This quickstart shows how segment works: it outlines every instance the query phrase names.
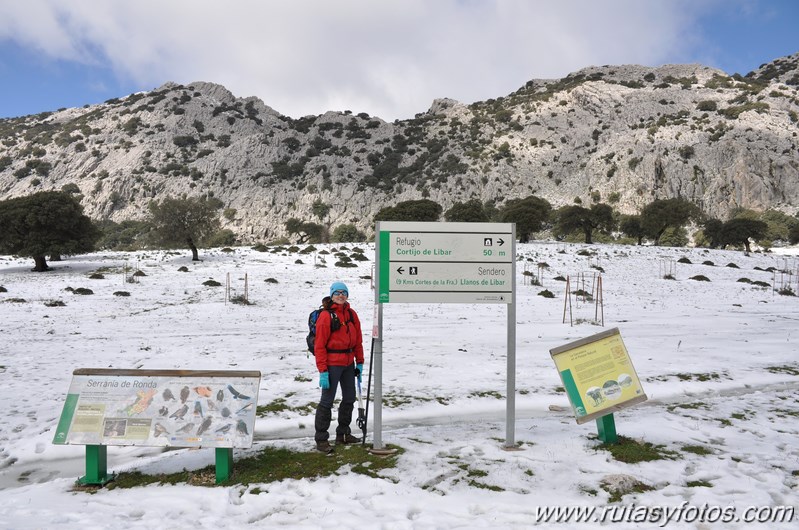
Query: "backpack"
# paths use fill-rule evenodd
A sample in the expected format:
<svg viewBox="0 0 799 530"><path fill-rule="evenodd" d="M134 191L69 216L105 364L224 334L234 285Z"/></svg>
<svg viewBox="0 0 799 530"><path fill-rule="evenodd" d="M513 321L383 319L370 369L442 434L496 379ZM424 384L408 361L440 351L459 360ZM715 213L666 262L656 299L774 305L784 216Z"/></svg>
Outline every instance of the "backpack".
<svg viewBox="0 0 799 530"><path fill-rule="evenodd" d="M315 355L314 346L315 346L316 330L316 324L320 313L326 310L321 307L309 313L308 322L309 332L306 338L307 347L310 352ZM335 311L328 309L331 319L331 333L341 328L341 323L339 318Z"/></svg>

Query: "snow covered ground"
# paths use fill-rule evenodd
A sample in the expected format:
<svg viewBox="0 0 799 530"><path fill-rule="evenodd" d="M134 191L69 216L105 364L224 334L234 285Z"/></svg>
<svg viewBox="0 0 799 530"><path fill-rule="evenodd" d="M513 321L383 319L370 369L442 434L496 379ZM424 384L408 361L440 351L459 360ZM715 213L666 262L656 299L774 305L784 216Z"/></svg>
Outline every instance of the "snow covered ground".
<svg viewBox="0 0 799 530"><path fill-rule="evenodd" d="M283 398L293 408L319 399L316 370L304 349L307 316L335 280L345 280L364 325L367 366L374 297L371 285L374 245L359 245L370 259L353 268L338 268L329 254L324 269L314 265L323 255L215 249L201 253L202 262L192 263L188 252L103 252L53 262L51 273L31 273L32 260L0 257L0 355L0 528L237 528L252 525L271 527L452 528L603 527L597 519L582 523L537 522L537 509L561 506L605 509L610 499L601 482L633 478L653 489L625 495L616 509L647 506L671 510L672 520L619 512L613 528L746 528L751 524L711 522L724 509L735 509L735 517L768 517L770 508L799 505L799 298L777 294L771 286L797 288L797 251L778 249L769 254L645 247L535 243L517 246L517 381L515 439L523 450L505 451L506 307L501 305L387 304L384 309L383 442L405 448L396 467L377 480L342 469L336 476L245 487L154 486L89 492L71 491L75 479L84 474L84 447L51 444L74 368L260 370L259 405ZM618 326L649 401L615 414L618 434L675 451L676 458L626 465L597 448L596 423L576 424L549 349ZM109 447L108 470L152 473L202 468L214 461L213 449L163 451L153 447ZM254 451L270 445L312 451L313 417L283 411L256 420ZM566 285L555 276L592 278L602 268L604 328L592 323L596 305L573 301L575 326L562 323ZM227 274L234 295L243 293L246 274L250 306L225 302ZM541 287L523 284L525 267L537 274L540 261L548 264ZM137 283L126 283L122 270L125 264L145 271ZM791 523L762 523L763 528L798 528L799 512ZM94 295L76 295L65 288L90 288ZM769 283L768 289L737 281L742 278ZM202 285L208 278L222 283L222 288ZM98 269L105 279L88 279ZM537 296L545 288L556 297ZM690 280L701 273L711 281Z"/></svg>

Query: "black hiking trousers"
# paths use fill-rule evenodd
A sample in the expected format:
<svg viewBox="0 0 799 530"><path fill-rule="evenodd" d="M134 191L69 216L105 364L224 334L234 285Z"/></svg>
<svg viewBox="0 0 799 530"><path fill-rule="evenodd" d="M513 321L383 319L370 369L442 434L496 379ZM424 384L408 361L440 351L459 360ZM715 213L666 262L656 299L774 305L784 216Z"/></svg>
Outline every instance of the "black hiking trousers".
<svg viewBox="0 0 799 530"><path fill-rule="evenodd" d="M341 386L342 398L338 408L338 424L336 430L336 434L351 434L350 425L356 397L354 364L344 366L328 366L330 387L322 390L320 401L316 411L315 420L315 442L327 441L329 437L328 431L332 418L332 408L336 397L337 387Z"/></svg>

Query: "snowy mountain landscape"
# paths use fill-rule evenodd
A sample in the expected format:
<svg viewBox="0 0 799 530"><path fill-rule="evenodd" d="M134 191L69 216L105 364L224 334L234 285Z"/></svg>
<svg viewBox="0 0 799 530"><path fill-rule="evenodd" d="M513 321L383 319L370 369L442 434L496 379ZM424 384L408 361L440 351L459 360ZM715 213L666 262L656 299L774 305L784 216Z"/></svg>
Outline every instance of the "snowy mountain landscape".
<svg viewBox="0 0 799 530"><path fill-rule="evenodd" d="M0 120L0 200L43 191L66 191L78 199L91 219L118 222L144 220L149 202L184 196L209 198L218 206L222 227L235 235L237 241L252 245L292 236L285 223L290 219L323 224L331 231L352 224L369 236L376 213L401 201L429 199L445 209L472 200L501 209L508 201L536 195L556 206L605 202L623 214L633 214L655 199L683 198L713 217L727 220L735 209L778 210L793 216L799 199L799 161L796 135L799 122L799 53L769 61L744 77L698 64L668 64L656 68L637 65L589 66L559 79L532 79L510 93L502 92L485 101L463 102L441 97L410 119L388 122L357 109L291 118L270 107L271 101L236 94L214 82L166 83L155 90L134 93L98 104Z"/></svg>
<svg viewBox="0 0 799 530"><path fill-rule="evenodd" d="M313 404L319 399L316 366L305 350L308 316L336 279L348 283L351 301L363 323L368 372L374 298L372 287L374 244L358 245L368 259L351 268L334 267L336 253L354 254L355 245L321 245L307 254L285 247L211 249L193 263L187 251L102 252L66 258L46 273L31 273L32 260L0 255L0 402L0 528L134 528L349 527L390 529L571 527L658 528L796 528L799 491L799 348L798 249L777 247L770 253L659 247L538 242L517 246L515 450L505 450L506 332L507 309L504 305L386 304L384 310L382 440L400 451L392 465L370 477L344 464L334 475L276 482L220 485L158 484L132 488L74 489L75 480L84 474L84 446L52 444L73 371L79 368L215 370L259 370L261 375L253 448L233 451L235 460L277 447L313 454ZM620 439L650 446L663 458L637 463L621 462L599 441L595 422L578 425L548 350L617 326L649 400L614 414ZM108 467L112 472L155 474L202 468L214 463L214 449L108 447ZM603 327L596 322L597 304L572 295L572 324L565 318L566 280L591 292L601 274ZM585 522L546 520L541 509L560 506L596 509ZM332 458L358 447L339 447ZM779 519L780 511L794 515L792 521Z"/></svg>

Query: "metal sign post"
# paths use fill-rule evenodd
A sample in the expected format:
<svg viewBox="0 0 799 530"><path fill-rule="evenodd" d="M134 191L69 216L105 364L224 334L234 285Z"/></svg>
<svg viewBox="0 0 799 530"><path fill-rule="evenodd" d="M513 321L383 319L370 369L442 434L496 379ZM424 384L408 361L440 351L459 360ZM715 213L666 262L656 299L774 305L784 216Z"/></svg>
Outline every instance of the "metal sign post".
<svg viewBox="0 0 799 530"><path fill-rule="evenodd" d="M375 302L377 306L377 320L373 367L375 376L374 421L374 449L382 449L382 339L383 303L498 303L507 305L507 377L506 448L514 447L515 403L515 321L516 260L515 243L515 223L441 223L419 222L377 222L376 230Z"/></svg>

